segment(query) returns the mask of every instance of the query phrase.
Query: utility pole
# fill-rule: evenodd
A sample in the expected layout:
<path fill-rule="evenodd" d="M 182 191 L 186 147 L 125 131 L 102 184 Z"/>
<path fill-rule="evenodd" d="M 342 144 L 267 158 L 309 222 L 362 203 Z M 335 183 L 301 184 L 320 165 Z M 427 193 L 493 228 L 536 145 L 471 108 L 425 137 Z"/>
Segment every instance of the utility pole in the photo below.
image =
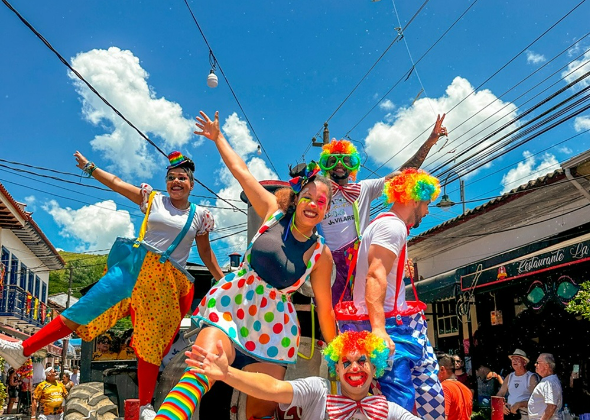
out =
<path fill-rule="evenodd" d="M 62 341 L 63 348 L 62 349 L 62 360 L 61 364 L 62 370 L 62 374 L 65 369 L 67 358 L 67 353 L 69 345 L 69 338 L 64 338 Z M 69 281 L 68 294 L 66 304 L 66 309 L 70 308 L 70 300 L 72 292 L 73 272 L 73 268 L 70 262 L 69 271 Z"/>

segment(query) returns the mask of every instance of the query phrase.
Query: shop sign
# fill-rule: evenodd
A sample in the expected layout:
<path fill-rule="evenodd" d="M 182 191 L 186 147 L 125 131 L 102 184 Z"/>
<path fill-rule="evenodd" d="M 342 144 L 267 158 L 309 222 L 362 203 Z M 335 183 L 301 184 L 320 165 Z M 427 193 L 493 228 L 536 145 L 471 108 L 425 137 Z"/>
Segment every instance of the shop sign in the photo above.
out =
<path fill-rule="evenodd" d="M 502 311 L 500 310 L 494 310 L 496 311 L 491 311 L 491 325 L 501 325 L 503 324 L 503 320 Z"/>
<path fill-rule="evenodd" d="M 478 265 L 476 271 L 467 275 L 461 276 L 461 290 L 464 291 L 503 282 L 541 272 L 579 263 L 585 261 L 590 260 L 590 240 L 568 246 L 502 265 L 502 266 L 483 269 L 482 264 Z"/>

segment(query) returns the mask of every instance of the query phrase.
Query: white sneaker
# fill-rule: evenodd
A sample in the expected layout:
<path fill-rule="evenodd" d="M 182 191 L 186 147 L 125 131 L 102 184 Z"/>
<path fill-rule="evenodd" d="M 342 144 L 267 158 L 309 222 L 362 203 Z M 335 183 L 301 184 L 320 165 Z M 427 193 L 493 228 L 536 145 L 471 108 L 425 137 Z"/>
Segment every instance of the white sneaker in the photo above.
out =
<path fill-rule="evenodd" d="M 9 365 L 15 369 L 17 369 L 25 363 L 28 358 L 23 353 L 24 349 L 23 348 L 22 341 L 14 342 L 9 341 L 0 339 L 0 354 L 6 361 Z"/>
<path fill-rule="evenodd" d="M 152 405 L 150 404 L 146 404 L 148 405 L 141 406 L 140 409 L 140 420 L 152 420 L 156 417 L 156 413 Z"/>

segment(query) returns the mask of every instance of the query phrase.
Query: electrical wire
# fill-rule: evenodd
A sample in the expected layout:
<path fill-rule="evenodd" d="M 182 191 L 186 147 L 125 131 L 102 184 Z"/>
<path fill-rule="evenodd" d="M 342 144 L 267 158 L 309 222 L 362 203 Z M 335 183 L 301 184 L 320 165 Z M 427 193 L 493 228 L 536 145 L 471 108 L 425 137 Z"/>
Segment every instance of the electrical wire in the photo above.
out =
<path fill-rule="evenodd" d="M 324 123 L 328 123 L 333 117 L 343 106 L 372 71 L 394 44 L 403 37 L 403 33 L 410 25 L 419 14 L 429 1 L 430 0 L 425 0 L 418 10 L 414 14 L 408 22 L 403 29 L 401 29 L 393 40 L 362 77 L 359 81 L 348 94 L 341 102 L 327 119 Z M 312 143 L 310 142 L 302 155 L 305 156 L 311 147 Z M 317 137 L 322 130 L 321 127 L 317 132 L 315 136 Z"/>
<path fill-rule="evenodd" d="M 56 49 L 47 40 L 6 0 L 1 0 L 38 38 L 51 50 L 64 65 L 77 77 L 116 114 L 131 127 L 145 140 L 151 145 L 160 153 L 165 157 L 168 155 L 161 149 L 129 120 L 116 108 L 109 102 L 87 81 L 83 77 L 78 71 L 74 69 Z M 194 180 L 200 185 L 219 199 L 225 202 L 236 209 L 236 210 L 246 214 L 243 210 L 238 208 L 217 195 L 217 194 L 195 177 Z"/>
<path fill-rule="evenodd" d="M 261 149 L 264 153 L 268 160 L 275 173 L 276 173 L 280 180 L 281 178 L 265 148 L 259 138 L 244 109 L 243 108 L 237 96 L 214 53 L 213 52 L 211 47 L 189 4 L 187 0 L 184 0 L 185 3 L 209 51 L 210 57 L 213 57 L 214 62 L 218 67 L 234 98 L 252 132 L 256 138 L 259 145 Z"/>
<path fill-rule="evenodd" d="M 483 86 L 503 70 L 515 60 L 543 37 L 565 19 L 587 0 L 582 0 L 541 34 L 538 36 L 524 48 L 482 82 L 450 109 L 445 112 L 447 115 L 455 109 L 468 98 L 476 92 Z M 377 171 L 387 164 L 396 155 L 393 155 L 377 168 L 376 171 Z M 428 128 L 419 135 L 416 137 L 419 137 L 429 130 Z M 408 143 L 404 148 L 408 146 Z"/>
<path fill-rule="evenodd" d="M 472 9 L 479 0 L 473 0 L 469 5 L 464 11 L 431 46 L 427 50 L 413 65 L 410 69 L 404 73 L 399 80 L 371 107 L 352 128 L 347 131 L 344 137 L 348 136 L 385 98 L 404 80 L 409 76 L 412 70 L 418 63 L 424 59 L 429 52 L 433 49 L 468 12 L 468 11 Z"/>
<path fill-rule="evenodd" d="M 0 162 L 8 163 L 13 165 L 26 167 L 55 173 L 64 175 L 73 176 L 80 179 L 80 174 L 59 171 L 54 169 L 43 167 L 36 166 L 25 163 L 0 159 Z M 62 178 L 53 178 L 53 179 L 64 182 L 67 182 L 82 186 L 87 187 L 97 188 L 102 190 L 112 192 L 113 190 L 106 188 L 102 188 L 94 187 L 90 185 L 83 183 L 78 182 L 74 183 L 70 181 L 67 181 Z M 210 200 L 215 199 L 218 197 L 213 197 L 194 194 L 189 194 L 190 197 L 200 198 Z M 241 199 L 224 198 L 225 200 L 234 202 L 243 203 Z M 27 172 L 40 177 L 46 178 L 47 176 L 42 174 L 31 172 Z M 165 192 L 165 190 L 157 189 L 153 190 L 160 192 Z M 14 168 L 10 168 L 16 171 L 22 172 L 22 170 Z M 5 167 L 4 165 L 0 165 Z"/>

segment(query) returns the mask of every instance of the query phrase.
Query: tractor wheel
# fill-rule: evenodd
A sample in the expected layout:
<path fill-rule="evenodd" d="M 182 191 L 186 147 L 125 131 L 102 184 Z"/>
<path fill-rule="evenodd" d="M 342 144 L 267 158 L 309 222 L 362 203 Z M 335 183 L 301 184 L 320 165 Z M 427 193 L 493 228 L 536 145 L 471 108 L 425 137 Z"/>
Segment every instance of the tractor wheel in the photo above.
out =
<path fill-rule="evenodd" d="M 91 382 L 77 385 L 73 388 L 66 401 L 65 412 L 65 416 L 64 420 L 115 420 L 118 416 L 118 408 L 104 393 L 104 384 L 101 382 Z"/>

